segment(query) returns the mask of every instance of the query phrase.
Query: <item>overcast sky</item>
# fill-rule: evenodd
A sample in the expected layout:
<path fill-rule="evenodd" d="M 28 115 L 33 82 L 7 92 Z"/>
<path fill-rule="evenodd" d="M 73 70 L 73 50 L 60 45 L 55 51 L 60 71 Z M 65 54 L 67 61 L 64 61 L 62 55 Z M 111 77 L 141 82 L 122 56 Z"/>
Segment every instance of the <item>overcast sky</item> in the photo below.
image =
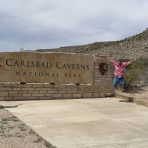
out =
<path fill-rule="evenodd" d="M 100 41 L 119 40 L 124 38 L 141 32 L 148 27 L 148 0 L 0 0 L 0 51 L 19 51 L 20 48 L 29 49 L 50 48 L 54 48 L 64 46 L 86 44 Z"/>

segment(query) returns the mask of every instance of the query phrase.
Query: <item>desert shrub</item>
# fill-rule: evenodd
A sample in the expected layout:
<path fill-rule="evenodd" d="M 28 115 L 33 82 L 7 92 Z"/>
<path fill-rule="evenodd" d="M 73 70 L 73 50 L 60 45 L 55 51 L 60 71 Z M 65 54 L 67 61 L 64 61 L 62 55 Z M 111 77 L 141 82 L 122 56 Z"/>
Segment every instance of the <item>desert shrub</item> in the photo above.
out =
<path fill-rule="evenodd" d="M 141 58 L 137 60 L 128 66 L 126 71 L 125 78 L 126 82 L 126 86 L 129 87 L 138 80 L 141 75 L 143 75 L 145 70 L 148 65 L 148 59 L 143 59 Z"/>

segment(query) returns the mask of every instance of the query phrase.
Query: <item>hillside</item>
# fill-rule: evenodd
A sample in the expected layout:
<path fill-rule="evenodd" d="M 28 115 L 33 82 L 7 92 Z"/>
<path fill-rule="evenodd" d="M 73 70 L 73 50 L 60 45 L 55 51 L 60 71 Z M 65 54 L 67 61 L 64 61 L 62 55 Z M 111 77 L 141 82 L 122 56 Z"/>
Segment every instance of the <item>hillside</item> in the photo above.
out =
<path fill-rule="evenodd" d="M 98 53 L 101 55 L 111 55 L 115 58 L 117 59 L 120 58 L 133 59 L 141 57 L 148 57 L 148 29 L 145 30 L 145 31 L 141 33 L 131 37 L 129 37 L 123 40 L 117 41 L 100 42 L 96 42 L 91 44 L 76 46 L 72 46 L 62 47 L 54 49 L 39 49 L 36 51 L 43 52 L 62 52 L 79 53 L 89 53 L 91 54 Z"/>

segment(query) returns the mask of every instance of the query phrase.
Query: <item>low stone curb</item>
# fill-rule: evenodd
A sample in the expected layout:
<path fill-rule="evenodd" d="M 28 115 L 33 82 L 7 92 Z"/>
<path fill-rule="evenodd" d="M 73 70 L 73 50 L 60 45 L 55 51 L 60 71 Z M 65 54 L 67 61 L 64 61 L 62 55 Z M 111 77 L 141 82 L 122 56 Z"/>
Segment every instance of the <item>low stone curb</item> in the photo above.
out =
<path fill-rule="evenodd" d="M 128 94 L 121 92 L 117 92 L 116 90 L 115 95 L 115 96 L 119 98 L 124 99 L 124 101 L 129 102 L 133 102 L 134 98 L 134 97 Z"/>
<path fill-rule="evenodd" d="M 0 109 L 3 109 L 3 107 L 4 106 L 0 105 Z"/>
<path fill-rule="evenodd" d="M 142 105 L 148 107 L 148 99 L 143 98 L 139 98 L 131 94 L 124 93 L 122 92 L 115 92 L 115 96 L 119 98 L 124 99 L 124 101 L 128 102 L 132 102 L 138 104 L 138 105 Z"/>

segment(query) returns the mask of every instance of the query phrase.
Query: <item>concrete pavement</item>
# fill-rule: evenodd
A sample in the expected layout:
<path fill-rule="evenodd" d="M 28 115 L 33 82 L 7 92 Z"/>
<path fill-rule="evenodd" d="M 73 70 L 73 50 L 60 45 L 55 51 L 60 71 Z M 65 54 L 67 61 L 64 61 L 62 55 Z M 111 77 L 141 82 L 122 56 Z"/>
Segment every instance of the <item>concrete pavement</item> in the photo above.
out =
<path fill-rule="evenodd" d="M 7 107 L 6 109 L 10 111 L 28 125 L 40 135 L 45 139 L 51 143 L 59 148 L 148 148 L 148 108 L 132 103 L 123 102 L 116 98 L 105 98 L 103 99 L 83 99 L 61 100 L 55 100 L 33 101 L 26 101 L 4 102 L 0 102 L 3 105 Z M 14 105 L 18 105 L 17 107 Z"/>

